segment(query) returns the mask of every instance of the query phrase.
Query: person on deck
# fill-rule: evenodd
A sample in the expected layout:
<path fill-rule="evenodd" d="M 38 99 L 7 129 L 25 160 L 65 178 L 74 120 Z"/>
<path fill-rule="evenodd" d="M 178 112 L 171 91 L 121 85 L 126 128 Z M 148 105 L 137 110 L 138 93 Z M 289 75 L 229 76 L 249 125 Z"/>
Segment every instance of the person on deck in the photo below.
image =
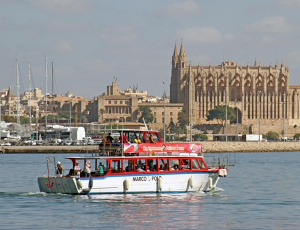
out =
<path fill-rule="evenodd" d="M 138 144 L 142 143 L 140 138 L 141 137 L 137 136 L 134 141 L 134 142 Z"/>
<path fill-rule="evenodd" d="M 74 172 L 75 176 L 80 177 L 81 170 L 80 167 L 79 162 L 75 162 Z"/>
<path fill-rule="evenodd" d="M 62 177 L 63 175 L 64 167 L 62 166 L 60 161 L 57 162 L 56 170 L 56 174 L 58 177 Z"/>
<path fill-rule="evenodd" d="M 123 136 L 120 132 L 120 141 L 121 145 L 123 143 L 130 143 L 128 140 L 126 133 L 123 133 Z"/>
<path fill-rule="evenodd" d="M 84 169 L 84 172 L 86 177 L 90 177 L 91 175 L 91 166 L 90 161 L 86 161 Z"/>
<path fill-rule="evenodd" d="M 155 143 L 154 138 L 152 133 L 150 133 L 150 135 L 149 139 L 150 143 Z"/>
<path fill-rule="evenodd" d="M 104 168 L 102 162 L 100 162 L 98 166 L 99 175 L 102 176 L 104 175 Z"/>
<path fill-rule="evenodd" d="M 139 165 L 137 168 L 137 172 L 145 172 Z"/>
<path fill-rule="evenodd" d="M 111 133 L 108 133 L 108 136 L 106 138 L 106 143 L 113 143 L 114 140 L 112 136 L 111 137 Z"/>

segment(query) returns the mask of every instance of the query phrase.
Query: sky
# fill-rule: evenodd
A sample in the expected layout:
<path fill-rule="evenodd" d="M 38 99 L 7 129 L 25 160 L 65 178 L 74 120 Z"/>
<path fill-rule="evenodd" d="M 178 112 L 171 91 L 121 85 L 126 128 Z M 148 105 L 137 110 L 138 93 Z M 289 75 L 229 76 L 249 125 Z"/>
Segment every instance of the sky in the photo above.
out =
<path fill-rule="evenodd" d="M 253 65 L 255 60 L 263 66 L 285 63 L 290 71 L 290 85 L 300 85 L 300 0 L 222 0 L 154 0 L 150 1 L 142 0 L 12 0 L 0 0 L 0 90 L 10 87 L 17 93 L 17 83 L 16 64 L 18 59 L 20 74 L 20 92 L 39 87 L 46 93 L 46 78 L 47 80 L 47 93 L 62 94 L 70 93 L 90 99 L 103 94 L 115 77 L 122 90 L 137 87 L 141 91 L 147 91 L 149 95 L 162 96 L 165 89 L 168 95 L 171 75 L 171 62 L 175 44 L 179 47 L 183 42 L 188 61 L 193 65 L 219 65 L 224 61 L 234 61 L 243 66 L 248 64 Z M 31 65 L 32 87 L 29 83 L 28 61 Z M 45 56 L 48 60 L 48 73 L 46 77 Z"/>

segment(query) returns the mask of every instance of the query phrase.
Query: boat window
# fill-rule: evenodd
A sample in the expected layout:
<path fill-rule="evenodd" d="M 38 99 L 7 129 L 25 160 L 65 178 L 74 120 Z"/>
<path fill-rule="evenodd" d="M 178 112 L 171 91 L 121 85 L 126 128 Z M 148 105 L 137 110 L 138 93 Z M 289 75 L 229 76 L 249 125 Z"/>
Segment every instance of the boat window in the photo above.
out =
<path fill-rule="evenodd" d="M 146 170 L 146 160 L 144 159 L 140 159 L 136 161 L 136 172 L 145 172 Z"/>
<path fill-rule="evenodd" d="M 159 163 L 157 159 L 153 159 L 153 163 L 152 161 L 153 165 L 153 170 L 150 171 L 158 171 L 159 165 Z M 149 168 L 150 170 L 150 167 Z"/>
<path fill-rule="evenodd" d="M 142 134 L 144 133 L 139 133 L 140 138 L 142 143 L 146 143 L 147 141 L 146 142 L 147 138 L 147 137 Z M 146 134 L 145 133 L 145 135 L 146 135 Z"/>
<path fill-rule="evenodd" d="M 206 167 L 203 161 L 203 159 L 200 159 L 199 161 L 200 167 L 201 169 L 205 169 Z"/>
<path fill-rule="evenodd" d="M 189 170 L 190 168 L 190 159 L 181 159 L 181 163 L 180 168 L 182 170 Z"/>
<path fill-rule="evenodd" d="M 160 138 L 159 137 L 158 133 L 153 133 L 153 137 L 155 142 L 161 142 Z"/>
<path fill-rule="evenodd" d="M 154 160 L 152 159 L 148 160 L 147 161 L 147 166 L 149 170 L 150 171 L 154 171 Z"/>
<path fill-rule="evenodd" d="M 179 159 L 171 159 L 170 162 L 171 170 L 179 170 L 179 161 L 180 163 Z"/>
<path fill-rule="evenodd" d="M 109 170 L 109 162 L 107 160 L 103 159 L 100 159 L 95 162 L 96 166 L 95 175 L 102 176 L 106 174 Z"/>
<path fill-rule="evenodd" d="M 168 159 L 161 159 L 160 162 L 160 166 L 159 167 L 160 171 L 168 171 L 169 169 L 169 163 Z"/>
<path fill-rule="evenodd" d="M 198 161 L 199 160 L 193 159 L 192 162 L 192 169 L 195 170 L 200 169 L 200 165 Z"/>
<path fill-rule="evenodd" d="M 130 138 L 128 138 L 131 143 L 134 143 L 135 138 L 136 140 L 136 136 L 135 132 L 131 131 L 129 132 L 128 133 L 128 137 Z"/>
<path fill-rule="evenodd" d="M 124 160 L 124 168 L 126 172 L 133 172 L 134 170 L 134 160 Z"/>
<path fill-rule="evenodd" d="M 112 160 L 111 163 L 112 163 L 111 170 L 112 173 L 118 173 L 122 172 L 122 160 Z"/>

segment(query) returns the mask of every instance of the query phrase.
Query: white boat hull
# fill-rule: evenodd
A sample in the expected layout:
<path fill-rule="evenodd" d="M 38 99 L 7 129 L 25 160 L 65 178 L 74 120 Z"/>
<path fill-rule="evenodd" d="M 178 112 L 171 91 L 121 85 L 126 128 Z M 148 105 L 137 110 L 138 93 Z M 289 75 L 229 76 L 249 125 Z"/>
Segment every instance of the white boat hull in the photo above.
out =
<path fill-rule="evenodd" d="M 66 177 L 39 177 L 38 180 L 39 187 L 41 192 L 51 193 L 74 194 L 109 194 L 132 193 L 175 193 L 198 192 L 207 192 L 213 190 L 216 186 L 219 178 L 218 173 L 212 172 L 179 172 L 177 173 L 150 173 L 152 174 L 141 173 L 126 175 L 112 175 L 101 177 L 84 178 Z"/>

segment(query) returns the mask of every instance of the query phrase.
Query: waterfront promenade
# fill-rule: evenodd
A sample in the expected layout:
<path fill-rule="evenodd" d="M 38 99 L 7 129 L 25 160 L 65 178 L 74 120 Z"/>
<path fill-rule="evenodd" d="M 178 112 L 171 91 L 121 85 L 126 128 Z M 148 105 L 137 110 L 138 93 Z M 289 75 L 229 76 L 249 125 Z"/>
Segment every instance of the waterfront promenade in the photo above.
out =
<path fill-rule="evenodd" d="M 207 141 L 202 143 L 202 148 L 204 153 L 233 152 L 285 152 L 300 151 L 300 142 L 217 142 Z M 85 146 L 2 146 L 2 152 L 7 154 L 12 153 L 99 153 L 98 145 L 89 145 Z"/>

